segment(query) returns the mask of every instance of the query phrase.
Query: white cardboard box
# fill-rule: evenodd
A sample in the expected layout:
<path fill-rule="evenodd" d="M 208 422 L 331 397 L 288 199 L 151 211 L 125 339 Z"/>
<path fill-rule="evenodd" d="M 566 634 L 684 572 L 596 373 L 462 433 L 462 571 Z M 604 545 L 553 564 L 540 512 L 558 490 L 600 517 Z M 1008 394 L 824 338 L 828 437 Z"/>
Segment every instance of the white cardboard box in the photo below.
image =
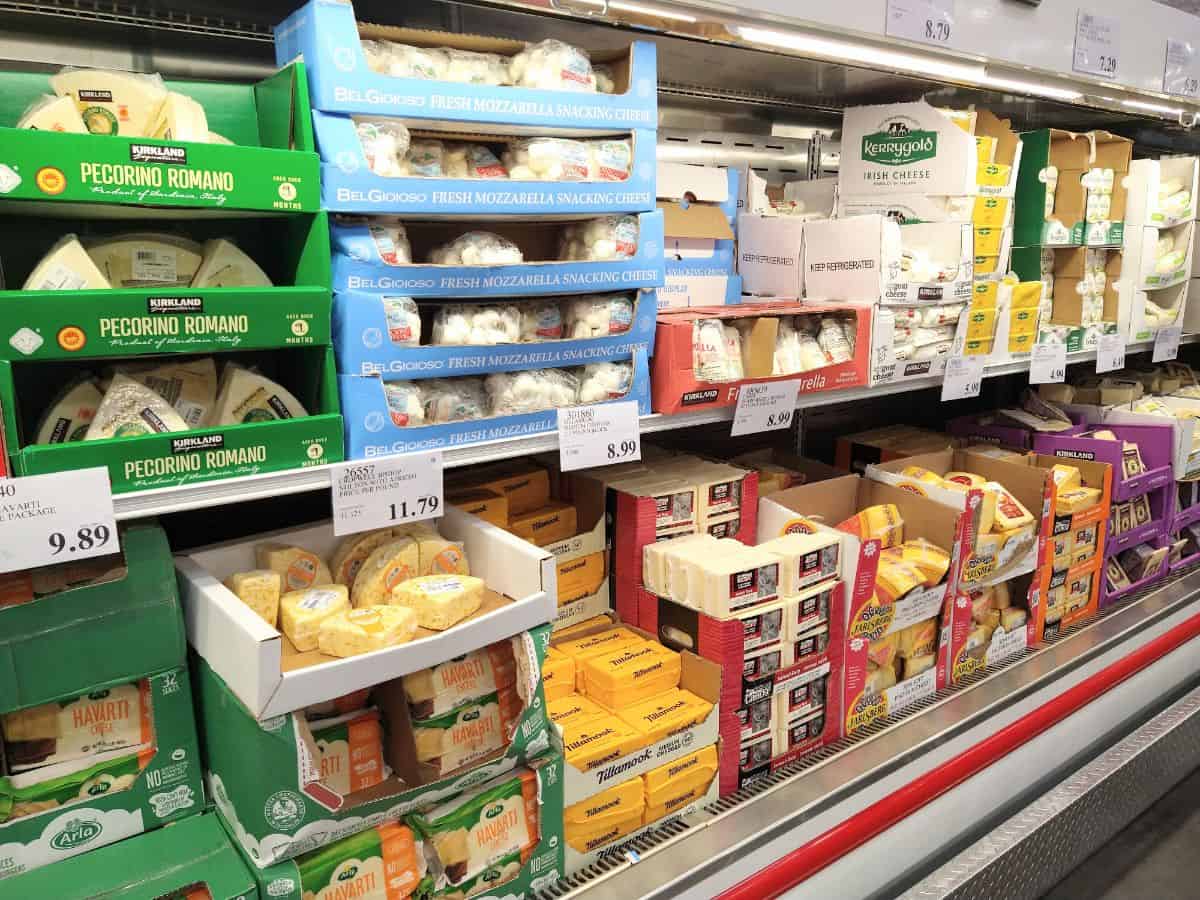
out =
<path fill-rule="evenodd" d="M 743 213 L 738 216 L 738 269 L 743 281 L 743 293 L 755 296 L 797 300 L 803 297 L 805 288 L 803 271 L 805 223 L 797 217 L 756 215 Z"/>
<path fill-rule="evenodd" d="M 267 540 L 299 545 L 328 560 L 339 541 L 329 523 L 273 532 L 196 550 L 176 558 L 189 642 L 256 718 L 267 719 L 423 669 L 551 621 L 555 615 L 556 569 L 551 554 L 456 508 L 448 507 L 437 528 L 448 539 L 463 542 L 472 572 L 485 579 L 487 588 L 515 601 L 470 619 L 445 632 L 371 653 L 291 668 L 285 657 L 285 636 L 264 622 L 221 583 L 229 574 L 256 569 L 255 546 Z"/>
<path fill-rule="evenodd" d="M 1197 218 L 1198 161 L 1196 157 L 1183 157 L 1167 157 L 1160 159 L 1140 159 L 1131 161 L 1128 174 L 1124 182 L 1127 193 L 1125 217 L 1125 227 L 1149 225 L 1160 227 L 1167 227 Z M 1183 189 L 1191 192 L 1191 204 L 1178 215 L 1169 216 L 1160 208 L 1158 200 L 1160 185 L 1170 181 L 1179 181 Z"/>

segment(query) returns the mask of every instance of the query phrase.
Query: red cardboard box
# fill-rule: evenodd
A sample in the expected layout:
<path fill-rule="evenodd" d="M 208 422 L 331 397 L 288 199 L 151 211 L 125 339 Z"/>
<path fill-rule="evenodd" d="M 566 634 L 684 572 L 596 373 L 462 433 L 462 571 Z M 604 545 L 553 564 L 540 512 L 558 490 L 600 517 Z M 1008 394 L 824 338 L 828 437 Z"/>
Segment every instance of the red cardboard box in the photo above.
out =
<path fill-rule="evenodd" d="M 746 304 L 735 306 L 712 307 L 660 312 L 657 326 L 654 364 L 651 371 L 652 407 L 655 412 L 671 414 L 687 409 L 721 407 L 736 404 L 739 389 L 744 385 L 799 378 L 801 393 L 835 390 L 866 385 L 868 376 L 870 347 L 870 306 L 857 304 L 807 303 Z M 801 315 L 817 317 L 831 313 L 853 313 L 856 318 L 856 334 L 853 358 L 848 362 L 793 375 L 772 376 L 773 362 L 779 317 Z M 724 320 L 757 319 L 743 350 L 743 366 L 747 376 L 738 382 L 704 382 L 697 379 L 694 366 L 693 325 L 698 320 L 715 318 Z"/>

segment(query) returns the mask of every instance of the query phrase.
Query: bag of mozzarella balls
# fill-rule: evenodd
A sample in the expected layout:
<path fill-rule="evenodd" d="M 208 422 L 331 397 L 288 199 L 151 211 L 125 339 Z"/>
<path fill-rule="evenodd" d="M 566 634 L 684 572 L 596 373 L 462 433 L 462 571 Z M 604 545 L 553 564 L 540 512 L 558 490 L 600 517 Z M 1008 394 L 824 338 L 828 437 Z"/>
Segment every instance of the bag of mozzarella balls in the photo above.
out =
<path fill-rule="evenodd" d="M 625 215 L 621 216 L 609 216 L 566 226 L 560 246 L 560 259 L 568 261 L 607 261 L 632 257 L 637 252 L 638 222 L 635 216 Z"/>
<path fill-rule="evenodd" d="M 529 46 L 511 58 L 509 66 L 509 74 L 512 84 L 522 87 L 539 89 L 584 92 L 596 92 L 597 84 L 590 59 L 584 50 L 554 39 L 547 39 Z"/>
<path fill-rule="evenodd" d="M 523 252 L 510 240 L 490 232 L 471 231 L 440 247 L 433 249 L 430 254 L 429 262 L 439 265 L 488 266 L 511 265 L 523 263 Z"/>

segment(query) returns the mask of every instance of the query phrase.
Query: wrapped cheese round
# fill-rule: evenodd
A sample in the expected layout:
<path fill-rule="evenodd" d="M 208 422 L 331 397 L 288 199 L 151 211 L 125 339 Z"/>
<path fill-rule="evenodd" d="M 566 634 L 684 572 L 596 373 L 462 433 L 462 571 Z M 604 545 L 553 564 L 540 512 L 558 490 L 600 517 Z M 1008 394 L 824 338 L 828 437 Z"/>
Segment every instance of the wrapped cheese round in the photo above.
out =
<path fill-rule="evenodd" d="M 693 373 L 696 380 L 704 382 L 725 382 L 731 380 L 729 358 L 727 352 L 723 322 L 719 319 L 699 319 L 693 322 L 692 334 Z"/>
<path fill-rule="evenodd" d="M 603 140 L 589 141 L 589 160 L 588 181 L 615 182 L 629 180 L 632 168 L 632 146 L 628 140 Z"/>

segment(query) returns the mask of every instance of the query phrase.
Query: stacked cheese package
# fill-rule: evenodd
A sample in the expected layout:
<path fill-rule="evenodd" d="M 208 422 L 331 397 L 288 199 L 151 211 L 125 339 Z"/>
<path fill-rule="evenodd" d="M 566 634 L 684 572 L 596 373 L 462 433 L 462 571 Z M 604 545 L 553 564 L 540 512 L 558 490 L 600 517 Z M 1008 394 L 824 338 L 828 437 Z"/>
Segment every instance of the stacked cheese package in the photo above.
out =
<path fill-rule="evenodd" d="M 647 634 L 624 626 L 614 626 L 606 616 L 565 629 L 552 643 L 543 668 L 548 714 L 561 735 L 567 769 L 563 835 L 569 849 L 567 869 L 579 868 L 642 829 L 687 811 L 703 799 L 715 799 L 718 753 L 713 702 L 687 688 L 695 674 L 684 665 L 681 654 L 658 643 Z"/>
<path fill-rule="evenodd" d="M 316 651 L 328 656 L 347 657 L 409 642 L 423 629 L 440 632 L 451 628 L 478 611 L 486 599 L 483 579 L 472 576 L 463 545 L 447 540 L 425 523 L 355 534 L 345 539 L 329 562 L 304 548 L 270 543 L 257 547 L 258 569 L 231 574 L 225 585 L 268 624 L 284 632 L 296 653 Z"/>

